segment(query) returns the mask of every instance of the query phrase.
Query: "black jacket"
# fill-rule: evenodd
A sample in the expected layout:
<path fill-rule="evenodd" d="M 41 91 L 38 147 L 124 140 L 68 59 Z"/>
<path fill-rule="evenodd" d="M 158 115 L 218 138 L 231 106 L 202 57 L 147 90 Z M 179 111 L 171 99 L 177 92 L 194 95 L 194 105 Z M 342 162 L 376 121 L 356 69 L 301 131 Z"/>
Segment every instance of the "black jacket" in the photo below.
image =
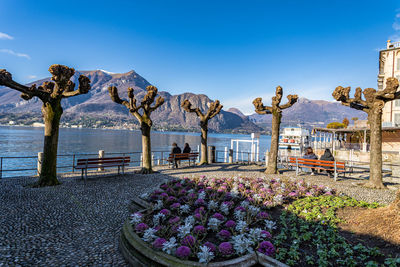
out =
<path fill-rule="evenodd" d="M 177 146 L 175 148 L 174 146 L 171 152 L 171 154 L 177 154 L 181 153 L 181 149 Z"/>
<path fill-rule="evenodd" d="M 183 152 L 184 153 L 190 153 L 191 152 L 191 148 L 188 146 L 186 147 L 184 147 Z"/>

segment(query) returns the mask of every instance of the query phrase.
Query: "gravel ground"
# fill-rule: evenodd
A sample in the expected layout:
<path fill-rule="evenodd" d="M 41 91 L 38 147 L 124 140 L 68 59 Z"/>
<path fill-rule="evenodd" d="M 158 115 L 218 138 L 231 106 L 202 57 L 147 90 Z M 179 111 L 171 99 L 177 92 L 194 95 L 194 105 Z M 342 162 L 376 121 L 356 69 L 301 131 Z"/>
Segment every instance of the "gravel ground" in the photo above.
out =
<path fill-rule="evenodd" d="M 26 186 L 33 181 L 32 177 L 0 179 L 0 266 L 127 266 L 118 249 L 118 239 L 123 223 L 129 214 L 128 206 L 133 197 L 149 191 L 164 181 L 173 177 L 189 177 L 203 175 L 223 178 L 232 176 L 255 177 L 267 177 L 263 172 L 264 168 L 256 165 L 237 165 L 217 164 L 211 166 L 174 169 L 159 168 L 159 173 L 148 175 L 138 175 L 131 172 L 119 177 L 110 171 L 107 175 L 89 177 L 88 181 L 83 181 L 75 174 L 67 174 L 60 177 L 61 185 L 55 187 L 33 188 Z M 356 174 L 352 178 L 342 179 L 336 182 L 324 175 L 300 175 L 296 179 L 303 179 L 313 184 L 323 184 L 360 200 L 371 202 L 376 201 L 383 204 L 389 204 L 395 197 L 395 189 L 400 187 L 400 178 L 385 178 L 385 182 L 390 185 L 392 190 L 373 190 L 360 187 L 355 184 L 365 180 L 365 174 Z M 295 173 L 291 171 L 286 171 L 278 177 L 285 178 L 296 178 Z M 278 175 L 268 175 L 269 179 Z"/>

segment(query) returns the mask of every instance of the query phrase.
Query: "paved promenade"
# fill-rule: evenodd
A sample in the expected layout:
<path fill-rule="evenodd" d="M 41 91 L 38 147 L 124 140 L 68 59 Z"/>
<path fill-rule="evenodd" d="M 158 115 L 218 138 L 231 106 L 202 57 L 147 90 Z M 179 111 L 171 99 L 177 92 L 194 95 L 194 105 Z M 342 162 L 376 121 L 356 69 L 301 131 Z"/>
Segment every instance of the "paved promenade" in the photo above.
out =
<path fill-rule="evenodd" d="M 140 175 L 129 173 L 123 176 L 118 176 L 111 174 L 89 177 L 88 181 L 81 180 L 79 176 L 64 175 L 60 180 L 62 184 L 56 187 L 32 188 L 25 186 L 33 182 L 36 178 L 12 178 L 0 180 L 0 266 L 127 266 L 118 249 L 118 239 L 122 225 L 129 214 L 128 205 L 133 197 L 149 191 L 162 182 L 173 177 L 179 177 L 204 175 L 223 178 L 232 176 L 253 177 L 265 177 L 262 167 L 257 166 L 220 164 L 206 167 L 195 167 L 179 169 L 159 169 L 160 173 L 149 175 Z M 313 184 L 324 184 L 359 199 L 388 203 L 394 199 L 395 190 L 371 190 L 358 187 L 353 184 L 363 179 L 359 178 L 348 179 L 336 182 L 324 175 L 311 176 L 304 175 L 297 177 Z M 392 186 L 400 188 L 400 178 L 390 180 Z M 293 172 L 285 172 L 280 178 L 295 177 Z"/>

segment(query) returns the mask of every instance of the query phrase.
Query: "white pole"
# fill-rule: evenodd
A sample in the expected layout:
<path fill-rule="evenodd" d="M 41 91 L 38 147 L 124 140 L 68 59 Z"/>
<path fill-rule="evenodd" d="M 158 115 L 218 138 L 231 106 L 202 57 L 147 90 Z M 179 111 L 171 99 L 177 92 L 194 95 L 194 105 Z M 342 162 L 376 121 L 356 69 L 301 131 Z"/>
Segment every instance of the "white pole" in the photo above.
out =
<path fill-rule="evenodd" d="M 98 153 L 98 158 L 104 158 L 105 151 L 103 150 L 99 150 Z M 104 167 L 100 167 L 99 166 L 98 171 L 104 171 Z"/>
<path fill-rule="evenodd" d="M 225 147 L 224 160 L 225 163 L 227 163 L 228 151 L 228 147 Z"/>
<path fill-rule="evenodd" d="M 236 156 L 238 162 L 239 160 L 239 142 L 240 141 L 236 140 Z"/>
<path fill-rule="evenodd" d="M 259 160 L 259 140 L 258 138 L 257 145 L 257 152 L 256 157 L 258 163 Z"/>

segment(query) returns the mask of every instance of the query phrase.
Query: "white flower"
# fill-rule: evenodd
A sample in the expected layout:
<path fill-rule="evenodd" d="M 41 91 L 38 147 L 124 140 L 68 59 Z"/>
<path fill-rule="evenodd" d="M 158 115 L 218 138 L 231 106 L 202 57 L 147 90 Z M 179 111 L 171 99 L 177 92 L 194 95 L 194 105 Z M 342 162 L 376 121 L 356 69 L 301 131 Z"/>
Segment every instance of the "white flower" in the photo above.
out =
<path fill-rule="evenodd" d="M 161 213 L 159 213 L 153 216 L 153 226 L 158 226 L 160 223 L 160 219 L 161 221 L 165 219 L 165 215 Z"/>
<path fill-rule="evenodd" d="M 244 212 L 240 210 L 235 210 L 234 214 L 234 218 L 237 220 L 243 220 L 243 219 L 245 216 L 245 212 Z"/>
<path fill-rule="evenodd" d="M 186 192 L 189 194 L 194 192 L 194 189 L 191 189 Z"/>
<path fill-rule="evenodd" d="M 249 205 L 248 208 L 248 212 L 249 210 L 250 215 L 255 216 L 260 212 L 260 208 L 257 207 L 252 205 Z"/>
<path fill-rule="evenodd" d="M 155 203 L 154 208 L 155 210 L 159 210 L 163 208 L 163 202 L 161 200 L 157 200 L 156 205 Z"/>
<path fill-rule="evenodd" d="M 149 228 L 144 231 L 143 239 L 142 237 L 142 239 L 146 242 L 151 242 L 158 237 L 154 234 L 158 231 L 157 230 L 153 228 Z"/>
<path fill-rule="evenodd" d="M 187 235 L 190 234 L 191 228 L 192 230 L 193 225 L 189 223 L 184 223 L 186 224 L 179 227 L 178 228 L 178 237 L 183 238 Z"/>
<path fill-rule="evenodd" d="M 208 204 L 208 209 L 211 210 L 216 210 L 218 207 L 218 202 L 213 200 L 210 200 Z"/>
<path fill-rule="evenodd" d="M 136 226 L 137 224 L 141 222 L 142 218 L 142 215 L 138 213 L 133 213 L 135 214 L 131 214 L 130 217 L 130 222 L 131 224 Z"/>
<path fill-rule="evenodd" d="M 199 193 L 198 198 L 201 199 L 205 199 L 206 195 L 206 192 L 205 191 L 201 191 L 203 192 Z"/>
<path fill-rule="evenodd" d="M 175 237 L 171 237 L 169 240 L 169 241 L 164 242 L 162 249 L 165 253 L 169 254 L 173 254 L 177 245 L 176 240 L 176 238 Z"/>
<path fill-rule="evenodd" d="M 188 216 L 185 220 L 185 225 L 191 225 L 192 228 L 194 223 L 195 223 L 195 219 L 194 216 Z"/>
<path fill-rule="evenodd" d="M 276 229 L 276 223 L 274 221 L 268 220 L 264 220 L 264 221 L 266 228 L 268 228 L 270 231 Z"/>
<path fill-rule="evenodd" d="M 247 227 L 247 223 L 245 221 L 241 220 L 239 220 L 236 225 L 235 227 L 236 231 L 240 231 L 238 232 L 243 233 L 245 230 L 246 232 Z"/>
<path fill-rule="evenodd" d="M 254 243 L 251 239 L 247 238 L 244 234 L 239 234 L 241 235 L 233 236 L 232 238 L 233 242 L 233 246 L 237 254 L 241 255 L 247 252 L 248 253 L 252 253 L 253 251 L 252 245 L 254 245 Z"/>
<path fill-rule="evenodd" d="M 229 206 L 227 204 L 223 203 L 222 203 L 220 207 L 220 211 L 226 215 L 230 214 L 229 213 Z"/>
<path fill-rule="evenodd" d="M 218 228 L 219 226 L 222 222 L 216 218 L 210 218 L 207 227 L 208 225 L 208 228 L 214 231 L 218 231 Z"/>
<path fill-rule="evenodd" d="M 181 206 L 180 207 L 180 211 L 182 214 L 187 213 L 191 212 L 190 211 L 190 206 L 186 204 Z"/>
<path fill-rule="evenodd" d="M 240 205 L 241 206 L 245 208 L 247 208 L 248 207 L 250 203 L 246 200 L 245 200 L 241 202 Z"/>
<path fill-rule="evenodd" d="M 273 199 L 274 202 L 279 205 L 283 203 L 283 196 L 281 195 L 276 195 Z"/>
<path fill-rule="evenodd" d="M 262 235 L 262 229 L 258 228 L 252 228 L 251 230 L 250 228 L 248 235 L 250 239 L 254 242 L 260 242 L 263 237 L 267 237 Z"/>
<path fill-rule="evenodd" d="M 254 194 L 253 198 L 258 201 L 261 200 L 261 196 L 258 194 Z"/>
<path fill-rule="evenodd" d="M 332 190 L 328 187 L 325 187 L 324 190 L 324 192 L 328 192 Z"/>
<path fill-rule="evenodd" d="M 197 253 L 198 258 L 200 263 L 207 263 L 211 261 L 214 257 L 214 253 L 210 251 L 210 248 L 206 246 L 200 246 L 200 252 Z"/>

